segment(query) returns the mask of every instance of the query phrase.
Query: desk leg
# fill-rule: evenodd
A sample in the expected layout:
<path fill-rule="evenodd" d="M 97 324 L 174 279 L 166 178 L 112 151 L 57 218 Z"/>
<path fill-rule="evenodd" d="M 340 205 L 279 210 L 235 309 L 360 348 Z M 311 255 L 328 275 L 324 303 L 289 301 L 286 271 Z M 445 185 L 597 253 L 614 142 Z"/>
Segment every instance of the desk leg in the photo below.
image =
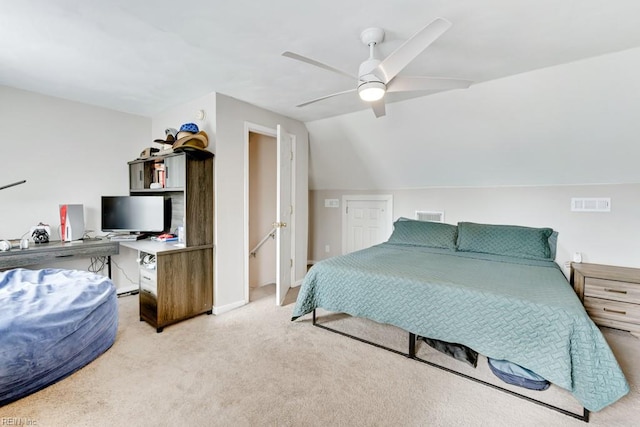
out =
<path fill-rule="evenodd" d="M 111 279 L 112 272 L 111 267 L 111 257 L 109 254 L 107 257 L 108 276 Z"/>

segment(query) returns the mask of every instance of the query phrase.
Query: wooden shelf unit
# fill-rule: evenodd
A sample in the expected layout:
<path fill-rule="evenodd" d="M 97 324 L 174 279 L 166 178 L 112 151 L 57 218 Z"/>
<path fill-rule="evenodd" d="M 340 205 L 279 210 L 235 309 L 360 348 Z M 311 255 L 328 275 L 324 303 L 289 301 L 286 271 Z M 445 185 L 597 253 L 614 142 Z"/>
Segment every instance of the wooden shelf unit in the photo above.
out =
<path fill-rule="evenodd" d="M 186 246 L 193 246 L 213 244 L 213 157 L 202 160 L 190 157 L 185 153 L 175 153 L 165 156 L 156 156 L 146 159 L 129 161 L 130 195 L 155 195 L 164 194 L 166 198 L 171 198 L 172 214 L 170 230 L 174 231 L 179 226 L 183 226 L 185 230 L 185 240 Z M 161 164 L 165 167 L 165 186 L 160 188 L 151 188 L 151 184 L 162 184 L 154 180 L 154 174 L 155 166 Z"/>
<path fill-rule="evenodd" d="M 164 327 L 203 313 L 212 314 L 213 292 L 213 248 L 209 245 L 198 247 L 165 250 L 165 245 L 158 244 L 157 249 L 146 247 L 140 250 L 141 259 L 149 255 L 155 256 L 156 269 L 148 269 L 141 263 L 140 268 L 140 318 L 156 328 L 156 332 L 162 332 Z"/>
<path fill-rule="evenodd" d="M 175 153 L 164 156 L 156 156 L 146 159 L 129 162 L 130 195 L 154 195 L 163 194 L 172 201 L 171 232 L 179 226 L 184 226 L 185 242 L 181 246 L 174 242 L 161 243 L 152 241 L 122 242 L 125 246 L 138 250 L 140 262 L 139 288 L 140 318 L 153 326 L 159 333 L 166 326 L 203 313 L 212 314 L 213 300 L 213 158 L 202 159 L 192 158 L 186 153 Z M 154 268 L 143 261 L 153 257 L 155 261 Z"/>

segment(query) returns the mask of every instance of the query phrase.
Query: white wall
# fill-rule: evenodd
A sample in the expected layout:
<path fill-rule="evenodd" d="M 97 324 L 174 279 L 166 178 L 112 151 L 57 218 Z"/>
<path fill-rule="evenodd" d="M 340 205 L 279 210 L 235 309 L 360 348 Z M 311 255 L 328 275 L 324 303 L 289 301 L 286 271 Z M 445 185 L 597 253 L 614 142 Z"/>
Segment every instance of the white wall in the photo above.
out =
<path fill-rule="evenodd" d="M 310 260 L 325 258 L 324 246 L 330 244 L 333 256 L 341 243 L 339 210 L 323 207 L 323 198 L 340 198 L 344 194 L 381 193 L 394 195 L 394 216 L 413 216 L 416 209 L 446 210 L 446 222 L 469 221 L 552 227 L 560 232 L 558 262 L 562 264 L 576 251 L 584 252 L 584 262 L 640 267 L 640 252 L 636 242 L 640 241 L 640 170 L 638 166 L 640 123 L 636 116 L 640 110 L 640 48 L 629 50 L 478 84 L 465 91 L 451 91 L 388 105 L 387 117 L 376 120 L 366 111 L 308 123 L 311 138 L 310 177 L 311 197 Z M 612 197 L 612 213 L 569 213 L 570 197 Z"/>
<path fill-rule="evenodd" d="M 310 135 L 310 189 L 377 189 L 443 186 L 544 185 L 619 183 L 640 182 L 640 168 L 636 165 L 640 154 L 640 121 L 637 117 L 640 110 L 640 48 L 624 51 L 474 85 L 469 89 L 444 92 L 430 96 L 389 104 L 386 117 L 376 119 L 369 110 L 307 123 Z"/>
<path fill-rule="evenodd" d="M 216 235 L 217 239 L 216 256 L 216 282 L 214 298 L 216 307 L 230 307 L 244 303 L 245 266 L 250 248 L 245 251 L 244 244 L 244 220 L 243 216 L 245 195 L 244 170 L 246 127 L 247 122 L 274 130 L 279 123 L 296 137 L 296 165 L 294 207 L 296 213 L 292 216 L 296 232 L 295 255 L 295 280 L 300 281 L 306 272 L 308 215 L 308 133 L 303 123 L 218 93 L 216 99 L 217 118 L 216 177 Z"/>
<path fill-rule="evenodd" d="M 313 221 L 310 230 L 310 258 L 315 261 L 339 254 L 341 246 L 341 209 L 325 208 L 323 202 L 327 198 L 340 198 L 345 194 L 392 194 L 394 202 L 393 211 L 394 220 L 402 216 L 415 219 L 415 210 L 445 211 L 445 222 L 453 224 L 463 221 L 496 224 L 509 224 L 536 227 L 550 227 L 559 232 L 556 260 L 560 266 L 571 260 L 574 252 L 582 252 L 584 262 L 635 267 L 640 267 L 640 204 L 638 200 L 640 184 L 609 184 L 605 185 L 584 185 L 517 187 L 449 188 L 432 188 L 405 190 L 391 190 L 371 192 L 325 190 L 311 191 L 310 200 Z M 572 197 L 611 197 L 612 208 L 610 213 L 579 213 L 570 211 L 570 201 Z M 330 245 L 333 251 L 329 254 L 323 253 L 325 245 Z"/>
<path fill-rule="evenodd" d="M 18 238 L 40 222 L 48 223 L 52 229 L 51 240 L 60 240 L 58 204 L 69 203 L 83 203 L 86 229 L 95 231 L 90 235 L 100 234 L 101 195 L 128 195 L 128 161 L 135 159 L 151 140 L 151 119 L 6 87 L 0 86 L 0 123 L 1 135 L 0 185 L 26 179 L 26 184 L 0 191 L 0 239 Z M 135 273 L 135 260 L 118 254 L 112 260 L 126 271 L 132 280 L 137 280 Z M 90 259 L 47 264 L 47 267 L 88 268 Z M 118 288 L 131 287 L 133 283 L 114 265 L 113 278 Z"/>

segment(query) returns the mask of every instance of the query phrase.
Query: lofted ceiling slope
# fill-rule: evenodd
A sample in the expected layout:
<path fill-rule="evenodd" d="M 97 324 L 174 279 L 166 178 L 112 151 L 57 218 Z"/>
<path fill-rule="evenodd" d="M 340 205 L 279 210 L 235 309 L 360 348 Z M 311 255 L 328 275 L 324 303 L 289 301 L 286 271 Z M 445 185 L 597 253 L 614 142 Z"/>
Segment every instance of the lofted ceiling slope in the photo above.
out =
<path fill-rule="evenodd" d="M 200 0 L 108 0 L 0 0 L 0 84 L 140 115 L 149 116 L 208 93 L 218 92 L 305 122 L 367 109 L 355 95 L 352 99 L 336 98 L 297 109 L 296 104 L 328 94 L 353 88 L 356 82 L 281 56 L 283 51 L 292 51 L 354 73 L 369 53 L 358 38 L 362 29 L 380 25 L 387 33 L 379 50 L 384 57 L 435 17 L 445 17 L 454 25 L 400 74 L 464 78 L 478 83 L 640 46 L 640 3 L 636 0 L 549 0 L 527 1 L 488 0 L 415 0 L 317 1 L 275 0 L 263 2 L 252 0 L 218 1 Z M 400 100 L 390 95 L 387 102 Z"/>

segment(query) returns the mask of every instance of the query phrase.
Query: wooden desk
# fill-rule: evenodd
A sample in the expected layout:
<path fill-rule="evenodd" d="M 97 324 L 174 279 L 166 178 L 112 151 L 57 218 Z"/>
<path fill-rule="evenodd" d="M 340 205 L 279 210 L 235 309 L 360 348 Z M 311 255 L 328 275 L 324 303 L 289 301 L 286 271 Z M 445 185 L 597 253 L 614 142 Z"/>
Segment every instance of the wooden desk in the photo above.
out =
<path fill-rule="evenodd" d="M 111 277 L 111 255 L 115 255 L 119 253 L 119 243 L 107 240 L 86 240 L 79 242 L 68 242 L 54 241 L 47 243 L 40 244 L 30 243 L 29 249 L 13 249 L 9 251 L 0 252 L 0 270 L 38 264 L 54 260 L 61 260 L 73 257 L 92 257 L 107 256 L 108 276 Z"/>
<path fill-rule="evenodd" d="M 162 332 L 164 327 L 203 313 L 212 314 L 213 302 L 213 244 L 185 247 L 174 242 L 157 242 L 149 240 L 119 242 L 124 246 L 138 251 L 139 267 L 139 293 L 140 321 L 144 320 L 155 328 L 157 332 Z M 152 265 L 145 265 L 146 259 Z"/>

